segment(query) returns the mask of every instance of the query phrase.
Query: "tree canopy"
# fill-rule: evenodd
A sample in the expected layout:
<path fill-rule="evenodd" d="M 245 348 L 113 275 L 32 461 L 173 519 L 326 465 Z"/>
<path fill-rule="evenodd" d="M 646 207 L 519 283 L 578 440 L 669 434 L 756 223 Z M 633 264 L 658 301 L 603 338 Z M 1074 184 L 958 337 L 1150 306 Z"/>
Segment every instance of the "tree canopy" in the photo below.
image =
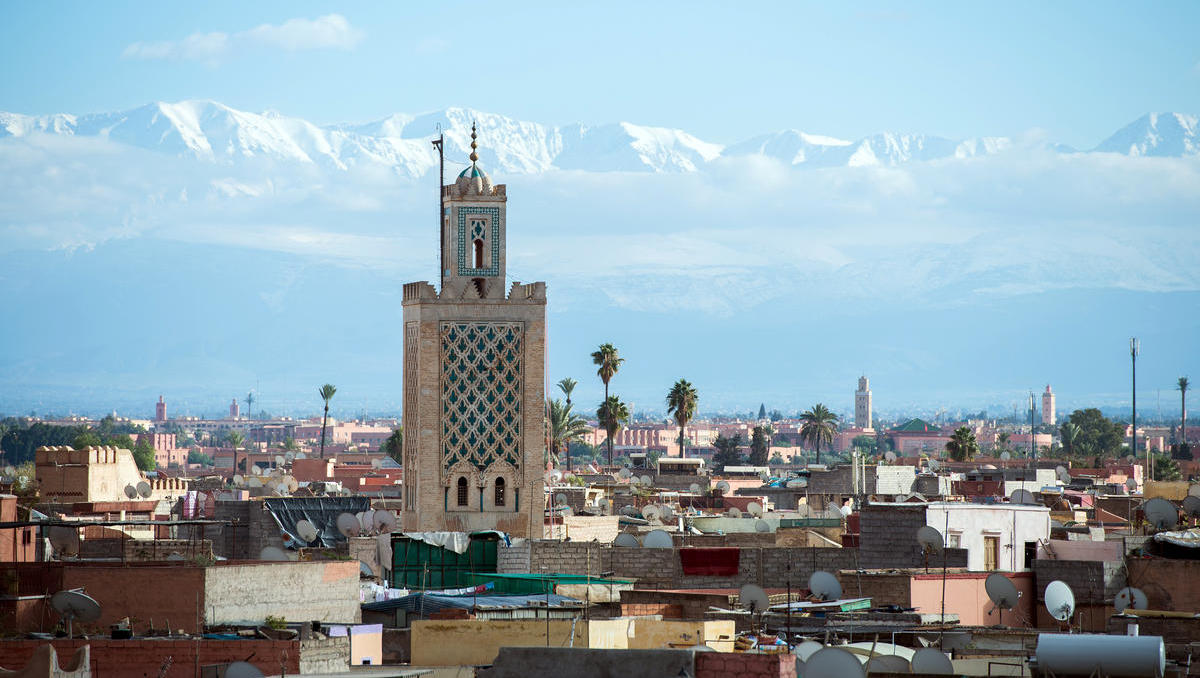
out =
<path fill-rule="evenodd" d="M 1071 446 L 1073 452 L 1076 456 L 1087 457 L 1111 457 L 1118 456 L 1124 443 L 1126 425 L 1107 419 L 1096 407 L 1073 411 L 1069 418 L 1069 422 L 1079 429 Z"/>
<path fill-rule="evenodd" d="M 820 451 L 823 443 L 826 447 L 831 447 L 836 430 L 837 422 L 837 416 L 821 403 L 817 403 L 813 408 L 800 414 L 800 418 L 803 422 L 800 433 L 801 440 L 806 443 L 814 445 L 816 450 L 816 462 L 820 464 Z"/>
<path fill-rule="evenodd" d="M 951 457 L 956 461 L 966 461 L 975 457 L 979 451 L 979 446 L 974 432 L 968 426 L 960 426 L 953 433 L 945 446 Z"/>
<path fill-rule="evenodd" d="M 751 466 L 764 466 L 768 464 L 768 456 L 770 443 L 769 439 L 774 430 L 768 425 L 757 425 L 752 429 L 750 445 L 749 462 Z"/>
<path fill-rule="evenodd" d="M 719 434 L 713 443 L 715 450 L 712 460 L 713 466 L 718 469 L 723 469 L 727 466 L 735 466 L 743 463 L 743 457 L 740 448 L 744 443 L 740 433 L 736 433 L 730 438 Z"/>

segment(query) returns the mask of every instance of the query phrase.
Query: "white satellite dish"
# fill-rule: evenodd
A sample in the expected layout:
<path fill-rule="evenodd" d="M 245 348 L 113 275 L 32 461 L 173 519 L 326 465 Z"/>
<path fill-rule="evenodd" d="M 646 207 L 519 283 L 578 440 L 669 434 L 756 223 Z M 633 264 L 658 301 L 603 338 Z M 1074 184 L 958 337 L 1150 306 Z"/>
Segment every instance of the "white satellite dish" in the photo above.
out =
<path fill-rule="evenodd" d="M 152 493 L 152 489 L 149 483 L 145 481 L 141 481 L 137 483 L 136 489 L 139 495 L 143 498 L 149 498 Z"/>
<path fill-rule="evenodd" d="M 867 674 L 878 673 L 903 674 L 907 674 L 911 673 L 911 667 L 909 661 L 900 655 L 890 654 L 892 655 L 876 655 L 867 660 L 864 666 Z"/>
<path fill-rule="evenodd" d="M 349 538 L 359 536 L 361 532 L 361 526 L 356 516 L 348 512 L 344 512 L 338 515 L 336 523 L 339 533 Z"/>
<path fill-rule="evenodd" d="M 1001 453 L 1000 458 L 1003 461 L 1010 461 L 1012 456 L 1010 452 L 1006 451 L 1005 451 Z"/>
<path fill-rule="evenodd" d="M 80 590 L 64 590 L 51 595 L 51 605 L 68 624 L 68 637 L 73 637 L 73 621 L 78 620 L 85 623 L 93 622 L 100 618 L 101 608 L 97 601 Z"/>
<path fill-rule="evenodd" d="M 369 510 L 357 514 L 356 516 L 359 520 L 362 533 L 369 534 L 374 531 L 374 515 L 375 511 L 372 509 L 367 509 Z"/>
<path fill-rule="evenodd" d="M 752 584 L 745 584 L 740 588 L 739 593 L 738 606 L 753 613 L 762 613 L 768 611 L 770 605 L 769 598 L 764 590 L 759 586 Z"/>
<path fill-rule="evenodd" d="M 798 659 L 802 661 L 806 661 L 815 653 L 825 647 L 817 641 L 809 640 L 804 640 L 795 647 L 793 652 Z"/>
<path fill-rule="evenodd" d="M 621 468 L 619 472 L 618 471 L 618 476 L 622 479 L 629 480 L 632 476 L 632 472 L 627 468 Z"/>
<path fill-rule="evenodd" d="M 1188 492 L 1188 496 L 1200 497 L 1200 484 L 1192 484 L 1189 488 Z"/>
<path fill-rule="evenodd" d="M 289 561 L 290 559 L 287 553 L 283 549 L 273 546 L 267 546 L 260 550 L 259 559 L 265 561 Z"/>
<path fill-rule="evenodd" d="M 550 475 L 550 480 L 554 483 L 559 483 L 562 479 L 562 473 L 558 470 L 553 470 Z"/>
<path fill-rule="evenodd" d="M 284 454 L 285 461 L 289 463 L 295 460 L 297 454 L 291 451 L 289 451 Z"/>
<path fill-rule="evenodd" d="M 284 456 L 278 454 L 274 456 L 274 463 L 278 466 L 282 466 L 285 464 L 286 460 Z"/>
<path fill-rule="evenodd" d="M 741 510 L 736 507 L 730 507 L 727 511 L 727 515 L 732 518 L 741 518 L 742 514 Z"/>
<path fill-rule="evenodd" d="M 263 486 L 263 484 L 259 477 L 255 476 L 251 476 L 247 481 L 247 486 L 251 488 L 258 488 Z"/>
<path fill-rule="evenodd" d="M 621 507 L 618 511 L 620 515 L 628 517 L 633 517 L 638 511 L 631 505 L 626 504 Z"/>
<path fill-rule="evenodd" d="M 841 585 L 834 575 L 825 571 L 816 571 L 809 577 L 808 587 L 812 595 L 823 601 L 831 601 L 841 599 L 843 593 Z"/>
<path fill-rule="evenodd" d="M 1037 503 L 1033 494 L 1027 490 L 1022 488 L 1016 488 L 1009 494 L 1010 503 L 1022 505 L 1034 505 Z"/>
<path fill-rule="evenodd" d="M 296 535 L 300 540 L 306 544 L 313 542 L 319 535 L 319 531 L 310 521 L 302 519 L 296 522 Z"/>
<path fill-rule="evenodd" d="M 554 504 L 557 506 L 564 506 L 568 505 L 568 500 L 567 496 L 563 493 L 558 493 L 554 495 Z"/>
<path fill-rule="evenodd" d="M 1053 618 L 1061 622 L 1069 620 L 1074 611 L 1075 603 L 1073 592 L 1067 584 L 1060 580 L 1054 580 L 1046 587 L 1044 596 L 1046 609 Z"/>
<path fill-rule="evenodd" d="M 1146 520 L 1159 531 L 1173 529 L 1178 523 L 1178 509 L 1170 501 L 1160 498 L 1154 498 L 1145 502 L 1141 507 Z"/>
<path fill-rule="evenodd" d="M 641 484 L 649 487 L 652 483 L 652 478 L 648 475 L 642 475 L 640 479 Z"/>
<path fill-rule="evenodd" d="M 1064 466 L 1060 465 L 1055 468 L 1056 477 L 1059 481 L 1065 484 L 1069 484 L 1072 480 L 1069 470 Z"/>
<path fill-rule="evenodd" d="M 661 516 L 660 510 L 656 505 L 651 504 L 643 507 L 641 511 L 643 518 L 650 521 L 657 521 Z"/>
<path fill-rule="evenodd" d="M 227 665 L 223 674 L 223 678 L 263 678 L 264 674 L 254 665 L 244 661 L 238 661 Z"/>
<path fill-rule="evenodd" d="M 760 519 L 756 519 L 754 527 L 756 532 L 763 533 L 767 533 L 771 531 L 770 524 L 764 520 Z"/>
<path fill-rule="evenodd" d="M 290 475 L 283 475 L 282 478 L 282 483 L 285 484 L 289 493 L 294 492 L 299 488 L 299 483 L 294 476 Z"/>
<path fill-rule="evenodd" d="M 380 458 L 373 458 L 371 464 L 373 469 L 378 469 L 382 468 L 383 464 L 383 460 Z"/>
<path fill-rule="evenodd" d="M 921 546 L 923 551 L 927 553 L 940 553 L 944 547 L 944 538 L 940 531 L 931 526 L 927 525 L 921 527 L 917 532 L 916 539 Z"/>
<path fill-rule="evenodd" d="M 64 526 L 52 526 L 47 529 L 46 534 L 53 548 L 55 553 L 60 559 L 64 557 L 75 557 L 79 554 L 80 540 L 77 529 Z"/>
<path fill-rule="evenodd" d="M 727 494 L 730 489 L 730 484 L 726 481 L 722 480 L 717 483 L 716 488 L 717 491 L 723 494 Z"/>
<path fill-rule="evenodd" d="M 645 548 L 672 548 L 674 544 L 670 534 L 662 530 L 653 530 L 645 534 L 642 540 L 642 546 Z"/>
<path fill-rule="evenodd" d="M 601 498 L 597 503 L 597 507 L 607 515 L 611 512 L 611 502 L 606 498 Z"/>
<path fill-rule="evenodd" d="M 660 512 L 660 520 L 664 521 L 671 520 L 674 515 L 674 511 L 669 504 L 659 504 L 658 508 Z"/>
<path fill-rule="evenodd" d="M 397 528 L 397 520 L 395 514 L 388 510 L 376 510 L 373 519 L 375 531 L 381 534 L 389 534 Z"/>
<path fill-rule="evenodd" d="M 985 581 L 985 590 L 994 605 L 993 609 L 1012 610 L 1017 605 L 1020 594 L 1011 580 L 1003 574 L 996 572 L 989 575 Z"/>
<path fill-rule="evenodd" d="M 235 474 L 232 478 L 233 485 L 238 486 L 242 486 L 245 482 L 245 478 L 239 474 Z"/>
<path fill-rule="evenodd" d="M 256 464 L 251 464 L 250 468 L 253 475 L 257 476 L 261 476 L 264 470 Z"/>
<path fill-rule="evenodd" d="M 128 499 L 133 499 L 138 497 L 138 492 L 136 487 L 131 484 L 127 484 L 124 489 L 124 492 Z"/>
<path fill-rule="evenodd" d="M 867 674 L 863 664 L 856 655 L 844 649 L 836 647 L 824 647 L 811 655 L 805 662 L 803 678 L 863 678 Z"/>
<path fill-rule="evenodd" d="M 887 451 L 884 456 L 885 460 L 889 463 L 894 463 L 898 458 L 896 454 L 891 451 Z"/>
<path fill-rule="evenodd" d="M 689 487 L 689 492 L 692 494 L 700 494 L 702 490 L 701 486 L 697 483 L 691 483 Z"/>
<path fill-rule="evenodd" d="M 1126 609 L 1143 610 L 1148 609 L 1148 600 L 1146 594 L 1138 588 L 1131 587 L 1127 587 L 1120 590 L 1114 599 L 1114 607 L 1118 613 L 1123 613 Z"/>
<path fill-rule="evenodd" d="M 747 512 L 756 517 L 761 517 L 763 514 L 763 508 L 761 504 L 752 501 L 747 504 Z"/>
<path fill-rule="evenodd" d="M 295 459 L 306 459 L 307 457 L 306 453 L 301 452 L 297 452 L 296 454 L 295 452 Z"/>
<path fill-rule="evenodd" d="M 636 548 L 641 546 L 641 544 L 636 536 L 627 532 L 623 532 L 618 534 L 613 543 L 614 547 L 629 547 Z"/>
<path fill-rule="evenodd" d="M 951 675 L 955 673 L 952 662 L 940 649 L 932 647 L 926 647 L 918 650 L 913 654 L 910 664 L 912 673 L 927 675 Z"/>
<path fill-rule="evenodd" d="M 1185 497 L 1182 503 L 1182 506 L 1185 513 L 1192 517 L 1200 517 L 1200 497 L 1190 494 Z"/>

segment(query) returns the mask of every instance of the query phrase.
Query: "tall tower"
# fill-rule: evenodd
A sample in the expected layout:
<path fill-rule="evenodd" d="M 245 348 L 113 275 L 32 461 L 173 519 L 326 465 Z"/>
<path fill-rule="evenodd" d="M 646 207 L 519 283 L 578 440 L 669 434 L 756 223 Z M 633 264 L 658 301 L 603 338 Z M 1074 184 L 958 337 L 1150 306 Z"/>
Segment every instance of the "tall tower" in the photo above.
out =
<path fill-rule="evenodd" d="M 497 529 L 519 537 L 541 537 L 543 521 L 544 397 L 546 322 L 546 283 L 512 284 L 506 295 L 506 186 L 494 184 L 477 165 L 476 129 L 472 126 L 471 165 L 450 185 L 442 186 L 441 290 L 424 281 L 405 284 L 403 296 L 403 426 L 404 506 L 401 525 L 405 531 L 465 531 Z"/>
<path fill-rule="evenodd" d="M 229 407 L 229 419 L 235 420 L 239 418 L 240 414 L 240 407 L 237 399 L 233 398 Z"/>
<path fill-rule="evenodd" d="M 862 375 L 858 381 L 858 389 L 855 394 L 855 427 L 863 429 L 868 429 L 872 427 L 872 396 L 869 386 L 869 379 Z"/>
<path fill-rule="evenodd" d="M 160 395 L 158 401 L 155 406 L 155 422 L 165 422 L 167 418 L 166 413 L 166 405 L 162 395 Z"/>
<path fill-rule="evenodd" d="M 1053 393 L 1050 385 L 1048 383 L 1042 396 L 1042 401 L 1041 424 L 1052 426 L 1056 424 L 1055 394 Z"/>

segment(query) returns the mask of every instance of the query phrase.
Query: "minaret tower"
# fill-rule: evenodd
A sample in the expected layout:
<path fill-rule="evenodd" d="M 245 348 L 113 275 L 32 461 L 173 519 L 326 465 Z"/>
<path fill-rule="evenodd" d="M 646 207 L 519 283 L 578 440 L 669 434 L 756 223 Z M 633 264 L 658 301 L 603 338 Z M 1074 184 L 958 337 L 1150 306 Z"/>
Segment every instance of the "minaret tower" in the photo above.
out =
<path fill-rule="evenodd" d="M 858 382 L 858 389 L 855 394 L 855 428 L 868 429 L 872 428 L 872 396 L 869 386 L 869 381 L 867 377 L 861 376 Z"/>
<path fill-rule="evenodd" d="M 1048 383 L 1042 396 L 1042 406 L 1041 421 L 1043 425 L 1052 426 L 1056 424 L 1056 407 L 1055 403 L 1056 395 L 1051 391 L 1051 387 Z"/>

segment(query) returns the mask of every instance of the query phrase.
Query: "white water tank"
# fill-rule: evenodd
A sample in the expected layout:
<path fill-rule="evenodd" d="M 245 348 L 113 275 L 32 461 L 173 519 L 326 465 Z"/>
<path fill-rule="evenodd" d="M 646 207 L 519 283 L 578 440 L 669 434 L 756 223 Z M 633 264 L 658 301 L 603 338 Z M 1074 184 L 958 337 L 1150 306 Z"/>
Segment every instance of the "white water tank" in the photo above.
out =
<path fill-rule="evenodd" d="M 1157 636 L 1129 636 L 1094 634 L 1039 634 L 1036 655 L 1038 669 L 1041 674 L 1060 676 L 1087 676 L 1097 674 L 1113 678 L 1161 678 L 1165 671 L 1165 648 L 1162 638 Z"/>

